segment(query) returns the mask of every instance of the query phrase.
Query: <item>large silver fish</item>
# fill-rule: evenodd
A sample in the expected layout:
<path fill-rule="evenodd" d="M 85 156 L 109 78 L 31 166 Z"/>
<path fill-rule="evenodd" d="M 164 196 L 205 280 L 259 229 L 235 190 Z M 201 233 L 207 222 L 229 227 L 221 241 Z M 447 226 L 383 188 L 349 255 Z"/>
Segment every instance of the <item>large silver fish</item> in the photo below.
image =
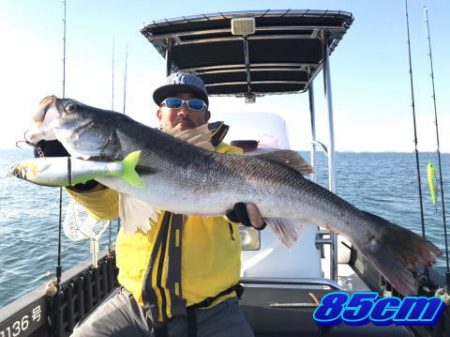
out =
<path fill-rule="evenodd" d="M 125 198 L 137 199 L 155 209 L 163 209 L 182 214 L 212 216 L 224 215 L 237 202 L 253 203 L 257 205 L 263 217 L 280 235 L 280 227 L 283 241 L 295 240 L 295 226 L 300 223 L 313 223 L 327 228 L 348 238 L 360 252 L 372 261 L 380 273 L 403 295 L 417 293 L 417 283 L 410 270 L 416 267 L 430 266 L 441 252 L 435 245 L 410 231 L 373 214 L 360 210 L 336 195 L 303 177 L 298 168 L 301 163 L 294 152 L 283 151 L 262 155 L 246 157 L 220 154 L 199 148 L 137 122 L 122 114 L 98 109 L 70 99 L 58 99 L 52 95 L 42 100 L 39 111 L 34 115 L 34 127 L 27 135 L 28 140 L 35 143 L 42 139 L 58 139 L 72 156 L 87 160 L 118 161 L 135 151 L 141 151 L 138 167 L 144 188 L 134 187 L 119 177 L 98 177 L 98 181 L 122 193 Z"/>

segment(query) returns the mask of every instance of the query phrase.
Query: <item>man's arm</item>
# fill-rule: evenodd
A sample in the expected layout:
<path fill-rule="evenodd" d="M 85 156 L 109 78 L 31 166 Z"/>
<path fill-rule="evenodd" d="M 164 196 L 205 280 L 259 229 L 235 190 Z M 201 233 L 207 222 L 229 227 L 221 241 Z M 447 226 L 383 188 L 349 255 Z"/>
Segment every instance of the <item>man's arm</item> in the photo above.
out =
<path fill-rule="evenodd" d="M 110 189 L 100 184 L 87 191 L 78 191 L 70 187 L 66 189 L 67 193 L 87 211 L 89 215 L 96 219 L 109 220 L 118 218 L 118 192 Z"/>

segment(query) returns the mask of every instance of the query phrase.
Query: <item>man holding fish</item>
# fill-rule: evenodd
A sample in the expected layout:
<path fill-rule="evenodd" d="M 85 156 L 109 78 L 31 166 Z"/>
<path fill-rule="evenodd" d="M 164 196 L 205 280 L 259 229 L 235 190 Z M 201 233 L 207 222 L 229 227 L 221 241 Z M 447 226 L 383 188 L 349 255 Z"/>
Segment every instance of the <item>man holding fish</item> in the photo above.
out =
<path fill-rule="evenodd" d="M 230 336 L 253 336 L 253 332 L 240 311 L 238 304 L 241 242 L 237 223 L 228 221 L 223 217 L 185 216 L 161 210 L 146 229 L 130 232 L 123 228 L 119 232 L 116 243 L 116 256 L 122 290 L 100 306 L 74 331 L 73 336 Z M 168 83 L 154 91 L 154 101 L 158 104 L 157 117 L 160 123 L 160 130 L 174 135 L 206 125 L 210 117 L 207 92 L 202 79 L 192 74 L 176 73 L 168 78 Z M 117 192 L 90 180 L 87 184 L 79 184 L 68 188 L 69 194 L 87 209 L 91 215 L 99 219 L 110 219 L 118 217 L 119 201 Z M 254 204 L 237 203 L 227 214 L 231 220 L 262 229 L 265 225 Z M 221 142 L 227 130 L 225 125 L 218 123 L 211 132 L 205 127 L 207 141 L 202 146 L 221 153 L 241 153 L 241 150 Z M 131 209 L 127 213 L 136 212 L 132 218 L 137 218 L 143 210 Z M 72 165 L 77 166 L 77 158 L 71 158 Z M 110 167 L 111 172 L 123 172 Z M 76 177 L 72 177 L 72 183 L 78 183 Z M 68 155 L 60 151 L 59 156 Z M 133 180 L 125 178 L 132 185 Z M 48 151 L 52 145 L 47 143 Z"/>
<path fill-rule="evenodd" d="M 237 149 L 221 143 L 220 128 L 206 133 L 209 116 L 207 95 L 202 80 L 190 74 L 178 74 L 168 78 L 171 82 L 155 91 L 154 100 L 160 107 L 157 113 L 163 131 L 150 128 L 119 113 L 103 110 L 72 100 L 50 96 L 43 99 L 39 109 L 33 116 L 34 125 L 27 135 L 28 143 L 37 144 L 42 140 L 58 140 L 76 160 L 72 162 L 70 157 L 63 158 L 67 164 L 61 172 L 59 158 L 42 158 L 20 162 L 11 169 L 11 174 L 32 182 L 54 186 L 71 186 L 75 182 L 93 179 L 102 183 L 83 193 L 70 191 L 73 197 L 86 207 L 97 218 L 115 218 L 119 212 L 123 227 L 117 241 L 117 262 L 120 269 L 119 280 L 126 290 L 121 296 L 102 305 L 75 334 L 79 336 L 92 335 L 118 335 L 121 329 L 124 334 L 147 335 L 154 330 L 157 335 L 221 336 L 222 330 L 228 335 L 249 336 L 253 334 L 238 308 L 235 291 L 239 276 L 240 240 L 236 225 L 225 220 L 223 216 L 261 228 L 266 224 L 288 248 L 297 240 L 303 224 L 310 223 L 327 228 L 348 238 L 358 252 L 365 256 L 396 290 L 404 296 L 417 294 L 418 282 L 411 271 L 431 266 L 442 253 L 437 246 L 413 232 L 376 215 L 359 209 L 333 193 L 305 178 L 305 162 L 295 151 L 283 150 L 252 156 L 236 156 Z M 91 162 L 88 169 L 80 160 Z M 169 134 L 176 131 L 181 140 Z"/>

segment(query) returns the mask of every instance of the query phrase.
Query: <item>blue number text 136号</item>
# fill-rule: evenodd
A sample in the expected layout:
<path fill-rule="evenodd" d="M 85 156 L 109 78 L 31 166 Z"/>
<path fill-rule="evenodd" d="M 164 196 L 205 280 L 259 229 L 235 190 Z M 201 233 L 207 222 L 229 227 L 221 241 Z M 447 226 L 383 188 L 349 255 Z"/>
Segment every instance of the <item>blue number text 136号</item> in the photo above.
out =
<path fill-rule="evenodd" d="M 356 326 L 368 324 L 370 321 L 375 325 L 381 326 L 394 324 L 399 325 L 429 325 L 434 325 L 440 317 L 445 307 L 444 302 L 438 297 L 406 297 L 402 299 L 395 297 L 379 297 L 378 292 L 356 292 L 352 294 L 348 294 L 344 292 L 334 292 L 328 294 L 323 297 L 320 304 L 313 313 L 313 317 L 317 323 L 322 326 L 330 326 L 337 325 L 343 322 L 348 325 Z"/>

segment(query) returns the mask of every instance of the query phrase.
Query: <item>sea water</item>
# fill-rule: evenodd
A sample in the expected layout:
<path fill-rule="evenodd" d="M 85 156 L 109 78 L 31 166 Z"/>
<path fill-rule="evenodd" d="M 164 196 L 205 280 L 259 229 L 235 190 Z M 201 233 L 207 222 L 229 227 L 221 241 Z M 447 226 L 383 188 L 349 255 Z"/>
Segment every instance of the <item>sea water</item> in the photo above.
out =
<path fill-rule="evenodd" d="M 0 150 L 0 307 L 5 305 L 37 287 L 44 289 L 46 284 L 55 277 L 55 270 L 57 263 L 59 220 L 59 201 L 60 189 L 56 187 L 47 187 L 35 185 L 13 177 L 7 177 L 7 173 L 12 164 L 23 159 L 33 158 L 32 150 L 14 150 Z M 63 233 L 62 238 L 62 263 L 63 271 L 67 270 L 77 263 L 90 257 L 90 240 L 71 241 Z M 100 250 L 108 248 L 109 242 L 109 228 L 103 234 L 100 241 Z M 62 220 L 64 220 L 66 209 L 70 200 L 68 194 L 63 190 L 62 207 Z M 113 223 L 110 236 L 114 239 L 117 232 L 117 224 Z"/>
<path fill-rule="evenodd" d="M 0 307 L 38 287 L 43 287 L 54 275 L 57 262 L 58 229 L 59 219 L 59 188 L 42 187 L 11 177 L 6 177 L 9 168 L 16 161 L 32 157 L 32 152 L 28 150 L 12 149 L 14 150 L 0 150 Z M 418 233 L 422 233 L 415 157 L 414 153 L 336 153 L 335 161 L 336 169 L 336 186 L 337 194 L 361 209 L 377 214 Z M 432 204 L 426 178 L 426 164 L 431 161 L 437 166 L 437 158 L 435 153 L 421 153 L 420 157 L 426 237 L 444 251 L 444 237 L 441 204 L 436 207 Z M 62 267 L 66 270 L 90 256 L 89 241 L 71 241 L 63 235 L 62 248 Z M 327 172 L 327 162 L 324 154 L 318 154 L 318 167 L 317 171 L 318 183 L 328 187 Z M 445 153 L 442 157 L 443 162 L 444 190 L 450 197 L 450 155 Z M 105 249 L 109 241 L 108 229 L 102 236 L 100 249 Z M 438 268 L 444 271 L 446 264 L 445 255 L 438 260 Z M 69 198 L 63 191 L 63 219 Z M 114 225 L 112 229 L 113 238 L 118 229 Z M 309 153 L 301 153 L 309 160 Z M 446 205 L 450 204 L 450 200 L 446 198 Z"/>

